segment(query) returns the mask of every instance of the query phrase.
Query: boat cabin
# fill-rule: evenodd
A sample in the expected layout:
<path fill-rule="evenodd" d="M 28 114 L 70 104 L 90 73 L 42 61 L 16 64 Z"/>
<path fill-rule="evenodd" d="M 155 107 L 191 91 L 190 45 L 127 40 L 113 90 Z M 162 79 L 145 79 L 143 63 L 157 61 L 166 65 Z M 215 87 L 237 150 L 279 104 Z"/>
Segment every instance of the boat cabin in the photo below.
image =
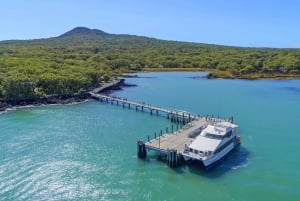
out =
<path fill-rule="evenodd" d="M 234 124 L 227 122 L 222 122 L 212 125 L 208 125 L 205 129 L 204 128 L 198 137 L 189 145 L 188 150 L 191 154 L 192 153 L 205 157 L 209 156 L 213 153 L 220 149 L 218 149 L 218 147 L 221 143 L 222 141 L 226 139 L 230 139 L 226 144 L 225 142 L 224 146 L 231 143 L 232 139 L 229 138 L 231 138 L 233 134 L 237 132 L 238 126 Z"/>

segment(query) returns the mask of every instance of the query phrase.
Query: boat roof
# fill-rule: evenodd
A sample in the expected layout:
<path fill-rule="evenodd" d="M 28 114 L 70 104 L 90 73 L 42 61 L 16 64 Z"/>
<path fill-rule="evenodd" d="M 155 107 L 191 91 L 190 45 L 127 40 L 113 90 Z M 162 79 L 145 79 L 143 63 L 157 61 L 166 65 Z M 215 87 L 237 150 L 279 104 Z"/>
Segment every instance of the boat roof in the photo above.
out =
<path fill-rule="evenodd" d="M 237 128 L 238 126 L 238 125 L 225 121 L 221 122 L 219 122 L 214 124 L 215 126 L 222 127 L 226 127 Z"/>
<path fill-rule="evenodd" d="M 215 135 L 223 136 L 224 135 L 228 132 L 234 128 L 237 128 L 238 126 L 229 122 L 221 122 L 217 123 L 213 125 L 209 125 L 202 131 L 204 132 Z"/>
<path fill-rule="evenodd" d="M 206 137 L 200 135 L 189 145 L 189 149 L 190 148 L 201 151 L 214 151 L 220 143 L 223 140 L 219 139 L 215 139 Z"/>

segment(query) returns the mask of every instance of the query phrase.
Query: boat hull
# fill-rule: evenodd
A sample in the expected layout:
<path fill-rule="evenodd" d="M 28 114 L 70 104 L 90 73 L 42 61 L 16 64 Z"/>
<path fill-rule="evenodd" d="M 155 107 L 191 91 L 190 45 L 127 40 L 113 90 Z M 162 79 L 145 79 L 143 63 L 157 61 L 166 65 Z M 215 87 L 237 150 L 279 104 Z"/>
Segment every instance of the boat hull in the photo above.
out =
<path fill-rule="evenodd" d="M 212 156 L 204 159 L 200 158 L 199 159 L 191 157 L 187 154 L 185 154 L 183 155 L 185 160 L 189 162 L 197 161 L 201 163 L 206 171 L 211 169 L 220 163 L 222 160 L 224 158 L 230 153 L 237 147 L 239 146 L 239 143 L 232 142 L 234 143 L 231 144 L 219 153 Z"/>

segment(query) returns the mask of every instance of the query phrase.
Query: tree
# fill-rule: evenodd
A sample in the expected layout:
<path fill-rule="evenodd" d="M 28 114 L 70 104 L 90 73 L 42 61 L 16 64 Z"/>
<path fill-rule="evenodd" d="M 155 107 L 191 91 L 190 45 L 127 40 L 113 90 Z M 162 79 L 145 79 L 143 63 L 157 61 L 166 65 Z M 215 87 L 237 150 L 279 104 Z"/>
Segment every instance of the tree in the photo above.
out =
<path fill-rule="evenodd" d="M 31 80 L 29 78 L 19 74 L 15 74 L 17 75 L 13 75 L 6 78 L 3 83 L 2 91 L 4 98 L 12 100 L 18 100 L 34 98 L 36 96 L 34 91 L 36 84 Z"/>

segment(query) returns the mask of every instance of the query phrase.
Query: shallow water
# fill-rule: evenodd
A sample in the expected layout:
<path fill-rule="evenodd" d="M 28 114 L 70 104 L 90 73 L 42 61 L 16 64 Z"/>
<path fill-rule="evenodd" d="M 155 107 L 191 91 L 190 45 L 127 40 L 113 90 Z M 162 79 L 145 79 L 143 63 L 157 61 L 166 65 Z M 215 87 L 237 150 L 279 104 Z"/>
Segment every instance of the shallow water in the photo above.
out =
<path fill-rule="evenodd" d="M 164 163 L 157 160 L 155 155 L 150 153 L 145 162 L 136 158 L 136 139 L 158 132 L 171 124 L 166 119 L 94 101 L 81 104 L 57 106 L 45 106 L 33 108 L 25 108 L 0 115 L 0 200 L 224 200 L 297 200 L 300 194 L 297 188 L 300 184 L 300 168 L 298 144 L 300 139 L 300 80 L 260 80 L 256 81 L 216 79 L 212 80 L 190 78 L 201 74 L 192 72 L 182 73 L 152 73 L 138 74 L 146 78 L 131 78 L 126 81 L 139 86 L 126 89 L 113 94 L 137 101 L 145 102 L 164 107 L 180 109 L 203 115 L 210 114 L 228 117 L 233 116 L 236 123 L 240 125 L 242 146 L 211 171 L 205 172 L 196 165 L 184 166 L 173 170 Z"/>

